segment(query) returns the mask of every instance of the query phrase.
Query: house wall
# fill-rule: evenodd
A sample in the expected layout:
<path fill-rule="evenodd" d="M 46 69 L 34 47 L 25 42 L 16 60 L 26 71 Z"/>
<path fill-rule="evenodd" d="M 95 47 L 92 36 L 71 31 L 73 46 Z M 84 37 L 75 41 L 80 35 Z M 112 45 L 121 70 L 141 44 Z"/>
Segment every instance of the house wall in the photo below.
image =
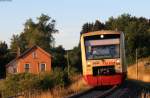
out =
<path fill-rule="evenodd" d="M 16 73 L 17 69 L 17 62 L 15 60 L 6 70 L 7 72 L 12 74 L 15 73 Z"/>
<path fill-rule="evenodd" d="M 30 64 L 30 71 L 28 72 L 32 73 L 37 74 L 40 72 L 40 66 L 38 66 L 42 63 L 46 64 L 46 71 L 51 71 L 51 56 L 47 55 L 45 52 L 38 48 L 34 49 L 18 60 L 17 72 L 20 73 L 26 72 L 25 71 L 24 65 L 26 64 Z M 36 54 L 36 55 L 34 59 L 33 52 L 37 53 Z"/>

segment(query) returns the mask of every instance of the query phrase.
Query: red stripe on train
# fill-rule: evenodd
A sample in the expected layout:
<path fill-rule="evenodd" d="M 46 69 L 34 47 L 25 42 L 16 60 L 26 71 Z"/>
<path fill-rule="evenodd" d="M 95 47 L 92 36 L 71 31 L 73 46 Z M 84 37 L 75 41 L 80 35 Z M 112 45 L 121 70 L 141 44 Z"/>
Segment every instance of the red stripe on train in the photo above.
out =
<path fill-rule="evenodd" d="M 84 76 L 85 82 L 86 80 L 88 84 L 92 86 L 101 86 L 112 85 L 116 85 L 120 84 L 125 80 L 126 74 L 125 73 L 123 74 L 120 73 L 120 74 L 111 75 L 107 76 L 100 76 L 86 75 Z"/>

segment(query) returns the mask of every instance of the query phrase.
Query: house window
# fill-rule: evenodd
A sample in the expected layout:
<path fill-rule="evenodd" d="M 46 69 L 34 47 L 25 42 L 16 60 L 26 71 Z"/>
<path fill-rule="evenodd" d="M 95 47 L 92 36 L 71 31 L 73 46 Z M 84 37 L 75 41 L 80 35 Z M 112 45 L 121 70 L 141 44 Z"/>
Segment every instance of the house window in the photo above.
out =
<path fill-rule="evenodd" d="M 25 64 L 24 66 L 25 72 L 29 72 L 30 66 L 30 64 Z"/>
<path fill-rule="evenodd" d="M 37 55 L 35 51 L 32 53 L 32 55 L 34 59 L 37 58 Z"/>
<path fill-rule="evenodd" d="M 46 71 L 46 64 L 42 63 L 41 65 L 40 63 L 40 71 L 42 72 Z"/>

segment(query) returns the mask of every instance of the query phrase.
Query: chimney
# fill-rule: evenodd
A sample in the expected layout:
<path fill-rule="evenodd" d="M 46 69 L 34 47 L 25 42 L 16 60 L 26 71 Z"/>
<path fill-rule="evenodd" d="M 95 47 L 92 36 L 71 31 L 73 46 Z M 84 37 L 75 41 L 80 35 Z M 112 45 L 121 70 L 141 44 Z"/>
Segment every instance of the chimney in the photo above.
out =
<path fill-rule="evenodd" d="M 17 50 L 17 59 L 20 55 L 20 47 L 18 45 Z"/>

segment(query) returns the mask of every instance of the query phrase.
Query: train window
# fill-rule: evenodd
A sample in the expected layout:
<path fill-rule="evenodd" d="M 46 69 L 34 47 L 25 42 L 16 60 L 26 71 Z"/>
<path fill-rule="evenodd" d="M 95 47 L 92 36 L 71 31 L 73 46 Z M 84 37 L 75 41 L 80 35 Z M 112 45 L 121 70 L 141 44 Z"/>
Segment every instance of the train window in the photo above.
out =
<path fill-rule="evenodd" d="M 87 59 L 98 59 L 113 58 L 119 58 L 119 44 L 116 44 L 112 45 L 106 45 L 92 46 L 85 46 L 87 47 L 86 50 L 86 55 Z"/>
<path fill-rule="evenodd" d="M 85 37 L 84 40 L 93 40 L 106 39 L 113 39 L 120 38 L 120 34 L 106 34 L 104 35 L 103 36 L 103 37 L 100 37 L 100 35 L 88 36 Z M 104 37 L 104 36 L 105 36 L 106 37 Z"/>
<path fill-rule="evenodd" d="M 88 36 L 84 37 L 86 53 L 86 58 L 90 60 L 95 59 L 108 59 L 119 58 L 120 54 L 120 35 L 118 34 L 105 34 L 105 37 L 102 37 L 101 39 L 100 35 Z"/>

